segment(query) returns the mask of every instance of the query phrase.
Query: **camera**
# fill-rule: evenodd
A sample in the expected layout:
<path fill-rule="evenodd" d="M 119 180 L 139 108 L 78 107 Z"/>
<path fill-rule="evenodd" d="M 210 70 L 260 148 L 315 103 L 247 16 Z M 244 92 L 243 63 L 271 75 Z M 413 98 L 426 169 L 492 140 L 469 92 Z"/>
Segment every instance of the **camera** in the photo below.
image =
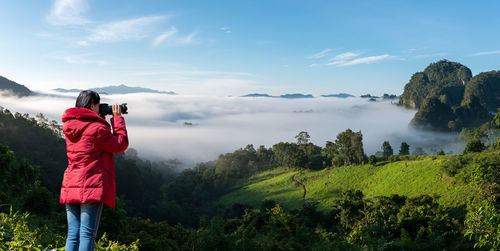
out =
<path fill-rule="evenodd" d="M 107 115 L 111 115 L 113 114 L 112 109 L 112 105 L 107 104 L 105 103 L 101 103 L 99 107 L 99 114 L 101 117 L 105 117 Z M 128 103 L 123 103 L 119 105 L 122 114 L 127 114 L 127 109 L 128 111 L 127 104 Z"/>

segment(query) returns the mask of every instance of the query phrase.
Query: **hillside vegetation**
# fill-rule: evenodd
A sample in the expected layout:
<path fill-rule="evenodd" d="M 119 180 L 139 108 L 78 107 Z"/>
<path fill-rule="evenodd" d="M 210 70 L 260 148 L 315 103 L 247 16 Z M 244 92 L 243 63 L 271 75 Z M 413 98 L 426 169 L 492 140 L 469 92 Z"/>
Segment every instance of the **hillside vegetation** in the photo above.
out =
<path fill-rule="evenodd" d="M 460 63 L 441 60 L 426 67 L 424 71 L 415 73 L 404 87 L 404 91 L 399 100 L 399 104 L 406 107 L 418 110 L 411 122 L 411 124 L 419 128 L 427 130 L 450 131 L 459 131 L 465 128 L 474 128 L 482 124 L 491 119 L 490 111 L 495 113 L 500 106 L 500 75 L 498 71 L 493 71 L 480 73 L 472 77 L 470 69 Z"/>
<path fill-rule="evenodd" d="M 441 156 L 435 160 L 430 156 L 422 156 L 419 160 L 407 161 L 399 161 L 391 163 L 383 162 L 376 166 L 368 165 L 354 165 L 345 167 L 329 168 L 317 171 L 311 170 L 300 171 L 294 168 L 287 168 L 283 167 L 257 174 L 250 178 L 244 183 L 234 187 L 232 191 L 221 197 L 220 203 L 227 206 L 237 203 L 246 204 L 257 207 L 265 200 L 272 200 L 281 204 L 287 208 L 294 209 L 300 209 L 304 202 L 302 198 L 303 188 L 295 184 L 291 179 L 293 175 L 306 186 L 307 190 L 306 200 L 310 200 L 318 203 L 318 208 L 322 210 L 330 210 L 342 197 L 342 192 L 348 190 L 360 190 L 369 198 L 379 196 L 388 196 L 395 194 L 413 197 L 426 194 L 439 196 L 438 202 L 449 207 L 464 205 L 466 201 L 474 192 L 475 188 L 454 177 L 449 177 L 442 172 L 441 166 L 448 156 Z"/>
<path fill-rule="evenodd" d="M 27 96 L 31 95 L 32 93 L 26 86 L 19 84 L 4 77 L 0 76 L 0 91 L 7 91 L 8 94 L 12 94 L 20 97 Z"/>

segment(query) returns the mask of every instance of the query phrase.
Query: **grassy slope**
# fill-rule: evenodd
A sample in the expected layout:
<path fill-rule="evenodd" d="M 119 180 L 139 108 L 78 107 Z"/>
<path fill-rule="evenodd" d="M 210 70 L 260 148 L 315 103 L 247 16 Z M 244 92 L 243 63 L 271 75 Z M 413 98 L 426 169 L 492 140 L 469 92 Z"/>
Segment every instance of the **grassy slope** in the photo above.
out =
<path fill-rule="evenodd" d="M 443 160 L 444 156 L 435 160 L 430 157 L 422 160 L 408 161 L 406 167 L 404 161 L 389 163 L 382 163 L 375 167 L 370 165 L 330 168 L 318 171 L 304 171 L 300 173 L 295 169 L 281 168 L 257 174 L 222 197 L 219 202 L 225 205 L 230 205 L 234 203 L 246 203 L 258 207 L 264 199 L 270 199 L 278 202 L 290 209 L 298 209 L 302 204 L 303 187 L 294 184 L 291 179 L 292 175 L 297 174 L 296 178 L 305 184 L 307 188 L 307 199 L 319 202 L 319 208 L 325 210 L 331 208 L 335 201 L 341 198 L 343 190 L 352 189 L 362 190 L 367 198 L 383 195 L 398 194 L 414 197 L 422 194 L 439 195 L 441 204 L 448 206 L 454 206 L 465 204 L 466 198 L 473 193 L 474 189 L 453 178 L 448 177 L 440 171 L 440 165 Z"/>

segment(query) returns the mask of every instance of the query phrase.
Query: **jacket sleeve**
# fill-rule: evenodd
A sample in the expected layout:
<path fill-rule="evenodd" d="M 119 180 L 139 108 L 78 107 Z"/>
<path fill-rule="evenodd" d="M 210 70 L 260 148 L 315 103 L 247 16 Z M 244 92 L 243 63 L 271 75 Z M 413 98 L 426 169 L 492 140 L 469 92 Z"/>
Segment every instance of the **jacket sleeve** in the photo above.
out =
<path fill-rule="evenodd" d="M 123 152 L 127 149 L 128 145 L 128 137 L 124 119 L 122 116 L 114 116 L 111 120 L 111 124 L 113 128 L 113 133 L 107 128 L 102 127 L 98 129 L 96 142 L 98 147 L 104 151 L 112 153 L 119 153 Z"/>

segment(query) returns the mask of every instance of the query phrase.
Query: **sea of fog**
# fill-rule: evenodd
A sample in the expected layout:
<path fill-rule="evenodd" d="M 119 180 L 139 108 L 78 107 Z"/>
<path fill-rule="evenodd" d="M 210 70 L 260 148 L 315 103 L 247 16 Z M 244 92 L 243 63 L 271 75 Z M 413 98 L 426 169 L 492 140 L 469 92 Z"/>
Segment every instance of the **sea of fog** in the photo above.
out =
<path fill-rule="evenodd" d="M 183 163 L 182 167 L 191 167 L 197 162 L 213 160 L 223 153 L 231 152 L 252 143 L 256 149 L 260 144 L 269 147 L 278 142 L 295 142 L 295 136 L 301 131 L 308 131 L 313 143 L 323 147 L 326 141 L 334 141 L 337 134 L 349 128 L 355 131 L 362 131 L 365 152 L 369 155 L 381 150 L 382 141 L 389 141 L 396 154 L 402 141 L 409 143 L 411 152 L 417 146 L 422 147 L 426 152 L 437 151 L 444 146 L 445 151 L 460 151 L 463 145 L 454 142 L 456 135 L 418 131 L 410 127 L 409 123 L 416 111 L 400 107 L 389 101 L 372 102 L 361 98 L 316 98 L 294 99 L 271 98 L 213 97 L 141 93 L 120 95 L 101 95 L 101 103 L 128 103 L 129 114 L 124 115 L 129 135 L 130 147 L 135 148 L 141 157 L 158 160 L 177 158 Z M 60 121 L 64 110 L 74 106 L 77 93 L 67 93 L 45 92 L 34 96 L 21 98 L 0 96 L 0 105 L 12 112 L 28 113 L 33 116 L 41 112 L 51 120 Z"/>

